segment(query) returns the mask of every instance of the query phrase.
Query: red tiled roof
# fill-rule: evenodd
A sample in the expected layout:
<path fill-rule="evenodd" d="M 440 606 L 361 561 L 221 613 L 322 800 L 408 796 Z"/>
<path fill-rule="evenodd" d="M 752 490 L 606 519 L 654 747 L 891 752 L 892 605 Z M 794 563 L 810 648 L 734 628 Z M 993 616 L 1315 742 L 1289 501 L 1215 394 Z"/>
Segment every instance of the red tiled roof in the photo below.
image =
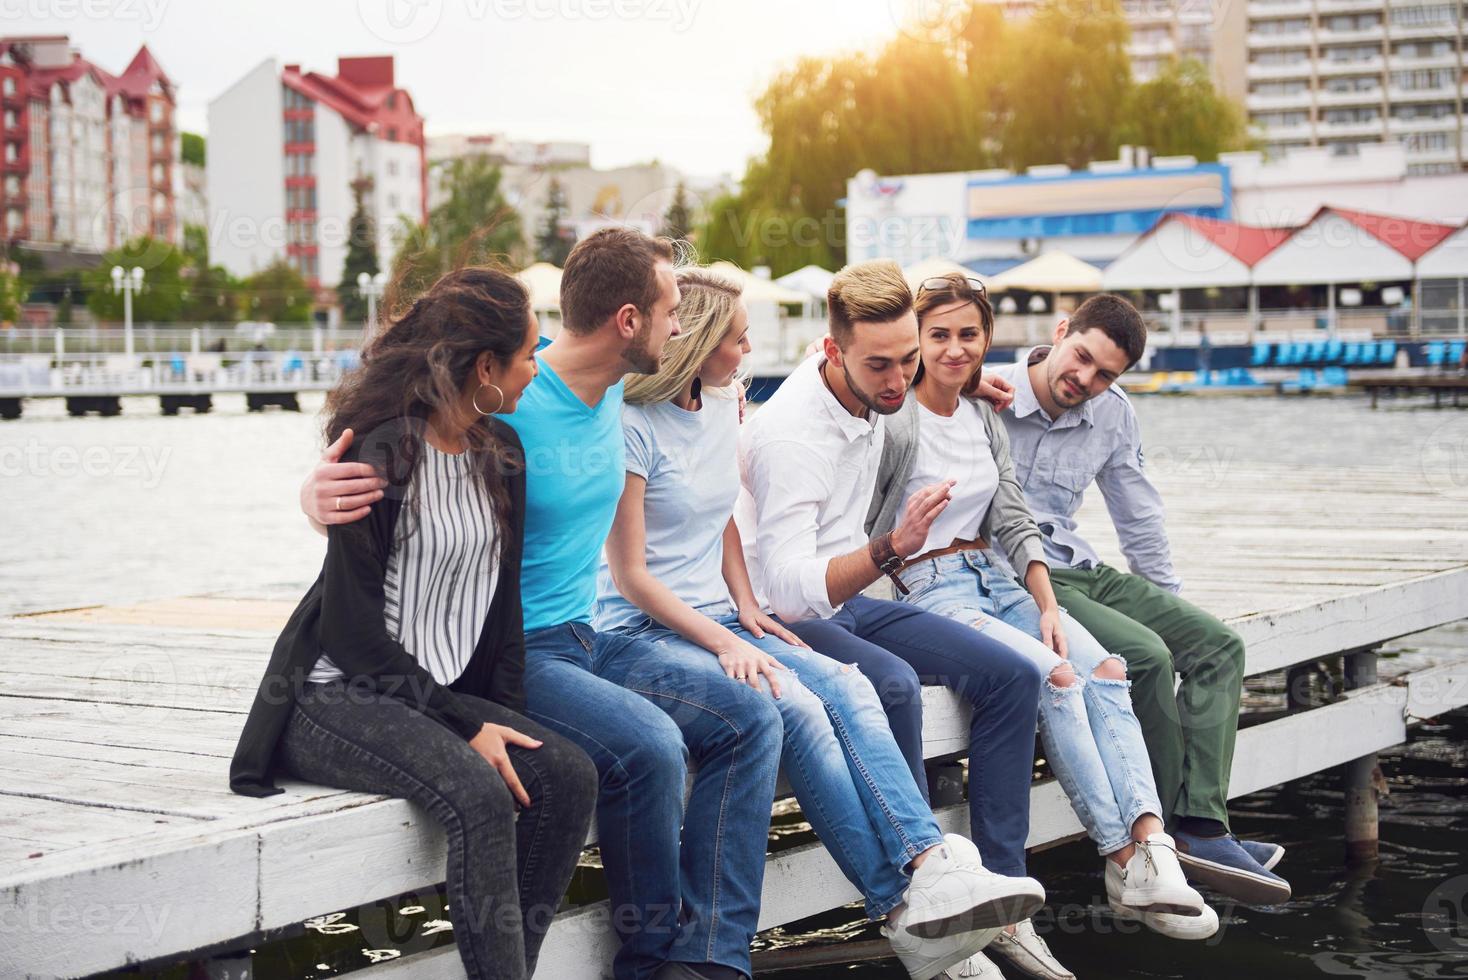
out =
<path fill-rule="evenodd" d="M 302 72 L 299 65 L 291 64 L 284 66 L 282 77 L 283 84 L 311 99 L 328 106 L 357 128 L 370 129 L 376 124 L 390 129 L 405 124 L 417 135 L 409 141 L 418 142 L 421 138 L 422 119 L 414 111 L 411 98 L 405 90 L 397 89 L 392 83 L 391 57 L 377 58 L 339 59 L 339 74 L 335 76 L 314 72 Z M 393 108 L 388 107 L 388 101 L 396 92 L 400 97 Z"/>
<path fill-rule="evenodd" d="M 1271 251 L 1290 237 L 1296 229 L 1289 227 L 1263 227 L 1178 213 L 1172 213 L 1163 218 L 1153 230 L 1168 220 L 1176 220 L 1186 224 L 1232 255 L 1247 267 L 1252 267 Z"/>
<path fill-rule="evenodd" d="M 1400 217 L 1328 206 L 1319 209 L 1311 219 L 1312 223 L 1325 213 L 1330 212 L 1341 216 L 1413 262 L 1456 231 L 1459 226 L 1414 220 Z"/>
<path fill-rule="evenodd" d="M 114 79 L 113 90 L 135 98 L 145 98 L 155 82 L 161 82 L 166 89 L 171 89 L 171 82 L 165 71 L 152 55 L 145 43 L 140 48 L 132 60 L 121 74 Z"/>

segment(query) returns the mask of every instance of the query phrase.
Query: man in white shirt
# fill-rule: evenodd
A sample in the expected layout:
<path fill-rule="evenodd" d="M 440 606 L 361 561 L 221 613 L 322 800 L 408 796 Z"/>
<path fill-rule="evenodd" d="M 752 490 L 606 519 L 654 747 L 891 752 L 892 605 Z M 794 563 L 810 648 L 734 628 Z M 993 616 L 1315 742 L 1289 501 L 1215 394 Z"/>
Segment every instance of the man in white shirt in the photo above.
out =
<path fill-rule="evenodd" d="M 1028 659 L 979 630 L 904 604 L 865 597 L 860 592 L 923 548 L 933 521 L 948 506 L 952 482 L 939 483 L 914 494 L 893 531 L 868 541 L 863 525 L 874 490 L 884 436 L 883 417 L 900 409 L 918 364 L 918 330 L 911 291 L 896 263 L 886 260 L 850 265 L 835 276 L 829 291 L 830 331 L 821 353 L 806 359 L 744 425 L 740 440 L 741 495 L 735 513 L 752 579 L 761 600 L 812 647 L 840 661 L 857 665 L 877 688 L 895 736 L 922 792 L 928 792 L 923 760 L 921 683 L 941 684 L 955 690 L 973 706 L 969 735 L 970 832 L 987 868 L 1003 875 L 1024 876 L 1030 788 L 1041 674 Z"/>

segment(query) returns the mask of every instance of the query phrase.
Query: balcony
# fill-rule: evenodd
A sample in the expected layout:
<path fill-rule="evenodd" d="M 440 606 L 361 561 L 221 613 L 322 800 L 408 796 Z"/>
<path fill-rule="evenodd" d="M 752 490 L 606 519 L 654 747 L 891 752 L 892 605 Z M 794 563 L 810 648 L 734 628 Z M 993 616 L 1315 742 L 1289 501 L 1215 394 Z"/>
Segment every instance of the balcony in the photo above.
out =
<path fill-rule="evenodd" d="M 1264 34 L 1251 29 L 1248 38 L 1248 49 L 1253 50 L 1280 48 L 1292 48 L 1309 47 L 1312 42 L 1312 32 L 1308 29 L 1286 33 Z"/>
<path fill-rule="evenodd" d="M 1384 28 L 1380 25 L 1360 29 L 1342 30 L 1331 30 L 1322 25 L 1316 36 L 1317 42 L 1322 48 L 1331 45 L 1349 45 L 1369 43 L 1378 44 L 1386 37 Z"/>
<path fill-rule="evenodd" d="M 1311 92 L 1307 89 L 1298 93 L 1288 94 L 1249 94 L 1246 98 L 1246 108 L 1251 112 L 1274 110 L 1308 109 L 1311 105 Z"/>
<path fill-rule="evenodd" d="M 1390 59 L 1391 69 L 1396 70 L 1433 69 L 1439 68 L 1454 69 L 1458 67 L 1457 55 L 1451 51 L 1444 54 L 1424 56 L 1397 55 L 1393 54 Z"/>
<path fill-rule="evenodd" d="M 1427 132 L 1454 132 L 1459 128 L 1460 120 L 1457 115 L 1449 115 L 1438 118 L 1426 118 L 1404 119 L 1393 118 L 1388 120 L 1388 132 L 1395 137 L 1399 137 L 1410 133 Z"/>
<path fill-rule="evenodd" d="M 1388 35 L 1392 40 L 1401 40 L 1420 39 L 1424 40 L 1453 39 L 1458 38 L 1460 31 L 1459 26 L 1450 21 L 1441 23 L 1421 24 L 1389 24 Z"/>
<path fill-rule="evenodd" d="M 1383 6 L 1381 0 L 1317 0 L 1316 11 L 1319 16 L 1325 17 L 1337 14 L 1372 13 L 1380 11 Z"/>
<path fill-rule="evenodd" d="M 1255 21 L 1292 16 L 1308 17 L 1313 9 L 1309 0 L 1283 0 L 1283 2 L 1272 2 L 1257 0 L 1250 0 L 1247 9 L 1247 14 L 1251 21 Z"/>
<path fill-rule="evenodd" d="M 1350 61 L 1321 58 L 1316 64 L 1317 74 L 1324 77 L 1335 77 L 1353 75 L 1375 75 L 1379 76 L 1384 69 L 1386 62 L 1380 56 L 1367 59 Z"/>
<path fill-rule="evenodd" d="M 1338 107 L 1380 105 L 1383 99 L 1383 91 L 1380 87 L 1372 90 L 1360 91 L 1336 92 L 1325 90 L 1318 91 L 1315 101 L 1317 105 L 1324 107 Z"/>
<path fill-rule="evenodd" d="M 1445 148 L 1425 149 L 1414 149 L 1406 146 L 1406 154 L 1410 164 L 1457 162 L 1458 158 L 1458 149 L 1451 139 Z"/>
<path fill-rule="evenodd" d="M 1458 87 L 1451 85 L 1432 88 L 1406 89 L 1390 86 L 1387 91 L 1388 100 L 1395 103 L 1400 102 L 1438 102 L 1455 100 L 1458 96 Z"/>
<path fill-rule="evenodd" d="M 1127 45 L 1128 55 L 1134 60 L 1144 58 L 1168 57 L 1177 54 L 1177 48 L 1171 37 L 1153 40 L 1133 41 Z"/>
<path fill-rule="evenodd" d="M 1314 137 L 1311 124 L 1307 121 L 1299 124 L 1266 126 L 1258 123 L 1251 123 L 1252 128 L 1258 132 L 1260 140 L 1267 143 L 1310 142 Z"/>
<path fill-rule="evenodd" d="M 1247 67 L 1246 76 L 1248 80 L 1276 80 L 1300 78 L 1308 79 L 1312 73 L 1312 66 L 1310 61 L 1306 59 L 1292 64 L 1284 65 L 1268 65 L 1251 62 Z"/>
<path fill-rule="evenodd" d="M 1317 127 L 1320 139 L 1369 138 L 1381 139 L 1385 137 L 1386 133 L 1382 119 L 1378 118 L 1370 121 L 1332 122 L 1322 120 Z"/>

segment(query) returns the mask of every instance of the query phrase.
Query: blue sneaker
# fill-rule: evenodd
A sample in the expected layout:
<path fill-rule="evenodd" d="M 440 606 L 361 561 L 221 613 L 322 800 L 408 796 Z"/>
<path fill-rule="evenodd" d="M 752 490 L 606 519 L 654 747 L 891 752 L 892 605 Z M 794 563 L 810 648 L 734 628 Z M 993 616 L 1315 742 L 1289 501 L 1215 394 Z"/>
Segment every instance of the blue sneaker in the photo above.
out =
<path fill-rule="evenodd" d="M 1215 838 L 1205 838 L 1182 832 L 1174 834 L 1179 860 L 1188 877 L 1230 898 L 1248 905 L 1273 905 L 1283 903 L 1291 897 L 1291 890 L 1287 881 L 1267 870 L 1231 835 Z"/>
<path fill-rule="evenodd" d="M 1239 839 L 1239 843 L 1246 853 L 1258 863 L 1267 871 L 1271 871 L 1281 860 L 1285 853 L 1285 848 L 1281 845 L 1271 842 L 1255 841 Z"/>

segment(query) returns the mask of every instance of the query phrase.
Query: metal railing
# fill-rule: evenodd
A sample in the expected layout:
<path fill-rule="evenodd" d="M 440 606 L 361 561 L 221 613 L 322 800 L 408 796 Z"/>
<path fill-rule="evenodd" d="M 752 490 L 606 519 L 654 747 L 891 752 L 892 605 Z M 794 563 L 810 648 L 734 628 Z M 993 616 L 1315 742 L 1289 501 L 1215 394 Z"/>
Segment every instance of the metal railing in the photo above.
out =
<path fill-rule="evenodd" d="M 0 355 L 0 397 L 51 397 L 73 395 L 122 395 L 325 390 L 335 385 L 344 373 L 360 363 L 355 349 L 315 354 L 250 351 L 232 355 L 213 352 L 141 355 L 90 353 L 61 356 L 18 354 Z"/>
<path fill-rule="evenodd" d="M 362 339 L 362 325 L 356 324 L 332 327 L 312 324 L 281 324 L 277 325 L 212 323 L 184 324 L 143 324 L 134 324 L 134 350 L 141 355 L 186 352 L 236 353 L 262 348 L 267 351 L 328 351 L 359 347 Z M 88 325 L 36 328 L 19 327 L 0 331 L 0 354 L 56 353 L 59 333 L 62 353 L 124 353 L 125 335 L 121 323 L 94 323 Z"/>

